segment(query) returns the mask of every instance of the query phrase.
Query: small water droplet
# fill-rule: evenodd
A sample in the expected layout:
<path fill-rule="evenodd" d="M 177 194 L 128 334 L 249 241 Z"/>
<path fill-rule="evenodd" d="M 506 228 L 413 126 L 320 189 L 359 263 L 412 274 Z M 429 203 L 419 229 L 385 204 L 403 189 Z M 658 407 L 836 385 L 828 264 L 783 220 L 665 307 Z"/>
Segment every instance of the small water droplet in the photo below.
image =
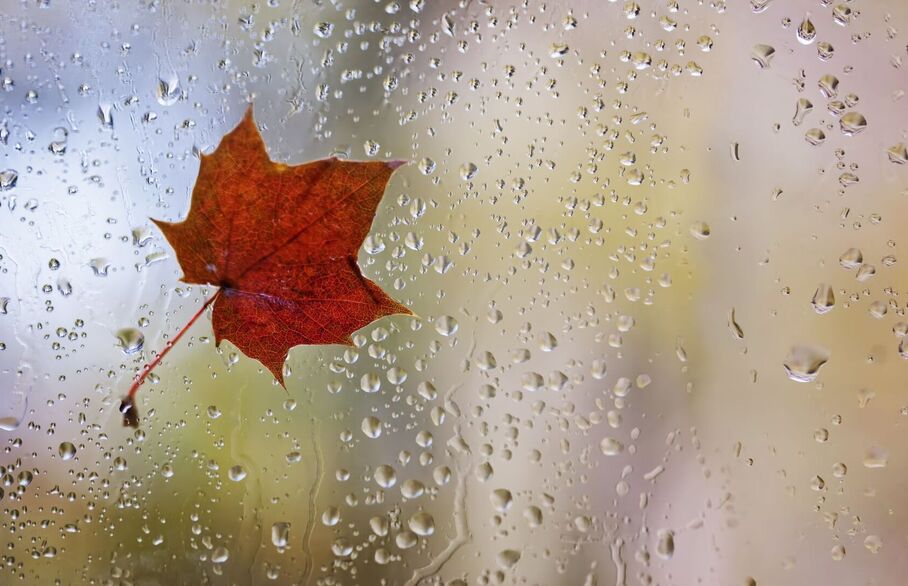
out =
<path fill-rule="evenodd" d="M 322 21 L 315 24 L 313 28 L 313 33 L 317 36 L 321 38 L 326 39 L 330 37 L 333 33 L 334 27 L 334 23 L 326 22 Z"/>
<path fill-rule="evenodd" d="M 553 43 L 550 48 L 550 57 L 555 58 L 560 58 L 567 54 L 569 50 L 569 45 L 562 43 Z"/>
<path fill-rule="evenodd" d="M 106 102 L 99 104 L 97 114 L 98 118 L 101 123 L 103 128 L 108 129 L 112 129 L 114 125 L 113 114 L 113 104 Z"/>
<path fill-rule="evenodd" d="M 735 311 L 733 307 L 729 313 L 727 323 L 728 323 L 728 327 L 732 334 L 734 338 L 740 340 L 744 338 L 744 334 L 743 330 L 740 325 L 736 322 Z"/>

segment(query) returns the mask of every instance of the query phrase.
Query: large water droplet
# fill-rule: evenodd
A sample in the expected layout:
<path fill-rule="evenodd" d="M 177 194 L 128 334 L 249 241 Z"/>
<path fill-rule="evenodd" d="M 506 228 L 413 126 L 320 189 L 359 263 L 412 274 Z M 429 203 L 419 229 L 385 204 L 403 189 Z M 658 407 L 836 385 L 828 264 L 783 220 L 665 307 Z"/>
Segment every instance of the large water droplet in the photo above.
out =
<path fill-rule="evenodd" d="M 7 169 L 0 171 L 0 191 L 6 191 L 15 187 L 18 179 L 18 172 L 13 169 Z"/>
<path fill-rule="evenodd" d="M 25 416 L 27 409 L 27 396 L 26 392 L 20 391 L 14 391 L 0 400 L 0 430 L 5 431 L 14 431 L 20 426 Z"/>
<path fill-rule="evenodd" d="M 754 61 L 761 69 L 768 68 L 775 53 L 775 49 L 772 46 L 764 44 L 756 44 L 752 50 L 751 57 Z"/>
<path fill-rule="evenodd" d="M 840 81 L 835 76 L 827 74 L 821 77 L 818 82 L 818 86 L 822 94 L 827 98 L 834 98 L 837 94 L 837 89 Z"/>
<path fill-rule="evenodd" d="M 821 283 L 816 290 L 812 299 L 811 303 L 816 313 L 821 315 L 829 312 L 834 308 L 835 302 L 834 293 L 832 287 Z"/>
<path fill-rule="evenodd" d="M 129 355 L 137 353 L 143 348 L 144 342 L 144 334 L 139 330 L 135 328 L 123 328 L 116 333 L 117 341 L 124 354 Z"/>
<path fill-rule="evenodd" d="M 867 121 L 863 115 L 858 112 L 852 111 L 844 114 L 840 120 L 840 130 L 847 136 L 852 136 L 861 132 L 867 127 Z"/>
<path fill-rule="evenodd" d="M 800 43 L 804 45 L 808 45 L 814 42 L 817 34 L 816 28 L 811 21 L 809 15 L 806 15 L 797 30 L 797 38 Z"/>
<path fill-rule="evenodd" d="M 848 269 L 853 269 L 859 267 L 863 262 L 863 255 L 861 250 L 857 248 L 849 248 L 839 257 L 839 262 L 842 267 Z"/>
<path fill-rule="evenodd" d="M 275 522 L 272 526 L 271 537 L 272 543 L 276 548 L 281 549 L 288 547 L 289 541 L 290 523 L 286 522 Z"/>
<path fill-rule="evenodd" d="M 789 378 L 794 381 L 806 383 L 814 381 L 821 367 L 829 360 L 830 355 L 828 351 L 822 347 L 811 345 L 797 345 L 792 347 L 784 361 L 783 366 Z"/>
<path fill-rule="evenodd" d="M 863 460 L 863 465 L 867 468 L 883 468 L 888 465 L 889 453 L 888 451 L 880 447 L 872 447 L 866 450 Z"/>
<path fill-rule="evenodd" d="M 812 111 L 813 107 L 812 103 L 805 98 L 800 98 L 797 103 L 796 110 L 792 121 L 795 126 L 797 126 L 801 124 L 806 116 Z"/>
<path fill-rule="evenodd" d="M 408 525 L 409 527 L 416 535 L 424 537 L 434 534 L 435 528 L 435 524 L 434 519 L 431 514 L 422 511 L 416 513 L 409 518 Z"/>
<path fill-rule="evenodd" d="M 887 154 L 890 161 L 897 164 L 904 164 L 908 163 L 908 148 L 905 143 L 899 143 L 887 149 Z"/>
<path fill-rule="evenodd" d="M 178 101 L 180 97 L 181 91 L 178 77 L 174 72 L 166 77 L 159 79 L 156 91 L 157 102 L 163 106 L 168 106 L 172 105 Z"/>
<path fill-rule="evenodd" d="M 76 454 L 76 447 L 70 442 L 63 442 L 59 445 L 58 452 L 61 458 L 65 461 L 70 460 L 74 458 Z"/>
<path fill-rule="evenodd" d="M 664 559 L 671 559 L 674 553 L 675 548 L 674 537 L 674 532 L 667 529 L 661 529 L 656 533 L 659 540 L 657 544 L 656 551 L 659 556 Z"/>

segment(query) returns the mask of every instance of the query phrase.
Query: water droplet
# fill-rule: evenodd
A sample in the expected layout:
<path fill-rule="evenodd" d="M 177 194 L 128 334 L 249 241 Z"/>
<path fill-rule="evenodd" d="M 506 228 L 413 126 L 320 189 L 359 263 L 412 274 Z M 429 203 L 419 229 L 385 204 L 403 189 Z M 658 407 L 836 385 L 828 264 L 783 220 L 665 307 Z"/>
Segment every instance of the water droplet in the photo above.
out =
<path fill-rule="evenodd" d="M 239 482 L 245 479 L 247 475 L 247 472 L 243 466 L 239 465 L 233 465 L 228 471 L 228 475 L 229 479 L 235 482 Z"/>
<path fill-rule="evenodd" d="M 454 335 L 458 330 L 458 322 L 454 317 L 445 315 L 436 319 L 434 323 L 435 329 L 438 333 L 446 337 Z"/>
<path fill-rule="evenodd" d="M 417 167 L 423 175 L 429 175 L 433 173 L 436 169 L 436 165 L 435 161 L 427 157 L 423 157 L 417 164 Z"/>
<path fill-rule="evenodd" d="M 808 45 L 814 42 L 817 34 L 817 31 L 808 14 L 801 22 L 797 30 L 797 38 L 800 43 L 804 45 Z"/>
<path fill-rule="evenodd" d="M 403 530 L 395 536 L 395 543 L 397 547 L 404 550 L 412 548 L 418 544 L 418 538 L 416 534 L 409 530 Z"/>
<path fill-rule="evenodd" d="M 211 557 L 211 561 L 216 564 L 220 564 L 224 563 L 228 560 L 230 555 L 229 551 L 226 547 L 222 546 L 217 546 L 212 552 Z"/>
<path fill-rule="evenodd" d="M 711 230 L 709 225 L 705 222 L 696 222 L 691 225 L 690 230 L 691 235 L 700 240 L 704 240 L 708 238 L 711 234 Z"/>
<path fill-rule="evenodd" d="M 431 536 L 435 530 L 435 525 L 434 518 L 428 512 L 420 511 L 411 516 L 408 522 L 408 526 L 412 532 L 419 536 L 424 537 Z"/>
<path fill-rule="evenodd" d="M 897 164 L 904 164 L 908 163 L 908 148 L 905 143 L 899 143 L 887 149 L 887 154 L 890 161 Z"/>
<path fill-rule="evenodd" d="M 856 279 L 860 282 L 864 282 L 872 278 L 876 274 L 876 270 L 874 266 L 866 263 L 860 266 L 856 274 Z"/>
<path fill-rule="evenodd" d="M 112 129 L 114 125 L 113 114 L 113 104 L 106 102 L 99 104 L 97 114 L 98 118 L 101 123 L 103 128 L 108 129 Z"/>
<path fill-rule="evenodd" d="M 871 469 L 884 468 L 888 465 L 889 453 L 887 450 L 879 447 L 872 447 L 866 450 L 863 462 L 864 467 Z"/>
<path fill-rule="evenodd" d="M 13 391 L 0 402 L 0 430 L 5 431 L 15 431 L 21 424 L 25 416 L 28 406 L 27 393 L 23 391 Z"/>
<path fill-rule="evenodd" d="M 843 134 L 847 136 L 852 136 L 861 132 L 867 127 L 867 121 L 863 115 L 857 112 L 852 111 L 843 115 L 840 120 L 840 128 Z"/>
<path fill-rule="evenodd" d="M 380 465 L 376 467 L 373 477 L 376 483 L 383 488 L 391 488 L 396 484 L 397 480 L 396 471 L 392 466 L 386 465 Z"/>
<path fill-rule="evenodd" d="M 740 325 L 736 322 L 735 314 L 735 310 L 736 309 L 732 308 L 729 313 L 727 322 L 729 330 L 730 330 L 734 338 L 740 340 L 744 338 L 743 330 Z"/>
<path fill-rule="evenodd" d="M 622 443 L 616 439 L 609 437 L 603 438 L 600 443 L 600 448 L 603 454 L 607 456 L 615 456 L 621 453 L 625 449 Z"/>
<path fill-rule="evenodd" d="M 833 19 L 835 23 L 841 26 L 847 26 L 851 21 L 853 13 L 852 9 L 848 6 L 844 4 L 838 4 L 833 9 Z"/>
<path fill-rule="evenodd" d="M 797 345 L 792 347 L 783 364 L 785 370 L 789 378 L 794 381 L 804 383 L 814 381 L 821 367 L 828 361 L 830 356 L 828 351 L 822 347 L 811 345 Z"/>
<path fill-rule="evenodd" d="M 478 171 L 478 167 L 474 163 L 471 162 L 463 164 L 460 168 L 460 175 L 462 180 L 467 181 L 472 180 L 475 176 Z"/>
<path fill-rule="evenodd" d="M 808 100 L 804 98 L 800 98 L 797 102 L 796 110 L 792 120 L 794 126 L 798 126 L 802 123 L 805 117 L 812 111 L 813 107 L 812 103 Z"/>
<path fill-rule="evenodd" d="M 844 545 L 835 545 L 831 551 L 831 555 L 832 559 L 836 561 L 840 561 L 845 558 L 846 552 Z"/>
<path fill-rule="evenodd" d="M 340 522 L 341 518 L 340 512 L 338 508 L 333 506 L 328 506 L 325 510 L 322 515 L 322 521 L 323 525 L 330 527 L 336 526 Z"/>
<path fill-rule="evenodd" d="M 810 145 L 814 146 L 818 146 L 822 144 L 826 139 L 826 135 L 821 129 L 817 128 L 813 128 L 808 130 L 805 134 L 805 139 Z"/>
<path fill-rule="evenodd" d="M 374 157 L 379 153 L 380 149 L 380 145 L 378 142 L 371 140 L 366 140 L 364 143 L 364 152 L 367 157 Z"/>
<path fill-rule="evenodd" d="M 513 499 L 511 491 L 504 489 L 495 489 L 490 494 L 490 500 L 495 510 L 499 513 L 505 514 L 512 507 Z"/>
<path fill-rule="evenodd" d="M 144 334 L 139 330 L 135 328 L 123 328 L 116 333 L 117 341 L 124 354 L 129 355 L 137 353 L 143 348 L 144 342 Z"/>
<path fill-rule="evenodd" d="M 380 420 L 373 416 L 368 416 L 363 419 L 361 425 L 362 432 L 368 437 L 372 439 L 375 439 L 381 436 L 382 430 L 382 425 Z"/>
<path fill-rule="evenodd" d="M 274 546 L 280 550 L 287 548 L 289 545 L 289 541 L 290 523 L 286 522 L 276 522 L 272 524 L 271 533 L 271 539 Z"/>
<path fill-rule="evenodd" d="M 822 94 L 827 98 L 834 98 L 837 94 L 837 89 L 840 81 L 833 75 L 828 74 L 821 77 L 818 81 L 818 86 Z"/>
<path fill-rule="evenodd" d="M 66 461 L 71 460 L 75 457 L 77 451 L 75 446 L 70 442 L 63 442 L 59 445 L 58 452 L 62 460 Z"/>
<path fill-rule="evenodd" d="M 160 78 L 156 90 L 156 96 L 158 103 L 164 106 L 168 106 L 172 105 L 178 101 L 181 94 L 181 90 L 178 76 L 174 73 L 172 73 L 165 78 Z"/>
<path fill-rule="evenodd" d="M 65 154 L 67 145 L 68 132 L 66 128 L 58 127 L 52 131 L 52 139 L 47 149 L 52 153 L 59 156 Z"/>
<path fill-rule="evenodd" d="M 10 190 L 16 186 L 18 179 L 18 172 L 13 169 L 6 169 L 0 172 L 0 191 Z"/>
<path fill-rule="evenodd" d="M 404 498 L 409 499 L 416 499 L 420 497 L 424 494 L 425 488 L 424 484 L 420 481 L 415 479 L 407 479 L 401 485 L 401 493 Z"/>
<path fill-rule="evenodd" d="M 381 380 L 377 374 L 373 372 L 371 372 L 362 376 L 360 380 L 360 389 L 366 393 L 375 393 L 379 391 L 381 387 Z"/>
<path fill-rule="evenodd" d="M 867 535 L 864 540 L 864 545 L 867 550 L 874 554 L 878 553 L 883 547 L 883 542 L 881 537 L 877 535 Z"/>
<path fill-rule="evenodd" d="M 667 560 L 672 558 L 675 550 L 674 533 L 672 530 L 666 529 L 661 529 L 657 532 L 658 544 L 657 542 L 656 552 L 660 557 Z"/>
<path fill-rule="evenodd" d="M 839 262 L 842 267 L 848 269 L 853 269 L 862 265 L 863 259 L 862 251 L 857 248 L 848 248 L 839 258 Z"/>
<path fill-rule="evenodd" d="M 110 267 L 110 261 L 105 258 L 100 257 L 96 258 L 90 260 L 89 264 L 95 276 L 103 277 L 107 277 Z"/>
<path fill-rule="evenodd" d="M 521 557 L 521 552 L 511 549 L 506 549 L 499 552 L 496 559 L 498 565 L 500 569 L 505 570 L 510 569 L 518 563 Z"/>
<path fill-rule="evenodd" d="M 816 313 L 822 315 L 832 310 L 835 304 L 835 299 L 832 287 L 821 283 L 817 288 L 813 296 L 811 303 Z"/>
<path fill-rule="evenodd" d="M 772 46 L 764 44 L 756 44 L 752 50 L 751 57 L 756 64 L 762 69 L 768 68 L 775 53 L 775 50 Z"/>
<path fill-rule="evenodd" d="M 562 43 L 552 43 L 550 50 L 550 57 L 555 58 L 560 58 L 567 54 L 569 50 L 569 45 Z"/>
<path fill-rule="evenodd" d="M 325 39 L 329 38 L 332 34 L 335 26 L 331 23 L 322 21 L 315 24 L 313 28 L 313 33 L 317 36 L 321 38 Z"/>

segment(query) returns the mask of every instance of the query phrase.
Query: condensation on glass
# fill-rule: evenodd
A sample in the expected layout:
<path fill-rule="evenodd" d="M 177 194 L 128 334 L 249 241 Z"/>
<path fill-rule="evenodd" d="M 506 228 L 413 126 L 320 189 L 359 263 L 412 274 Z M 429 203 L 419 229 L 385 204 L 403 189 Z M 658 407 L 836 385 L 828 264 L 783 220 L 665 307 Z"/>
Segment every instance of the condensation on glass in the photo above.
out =
<path fill-rule="evenodd" d="M 908 332 L 904 217 L 908 210 L 908 76 L 905 72 L 908 4 L 900 0 L 410 1 L 7 0 L 0 19 L 0 506 L 1 584 L 667 585 L 898 584 L 904 577 Z M 146 382 L 139 397 L 144 419 L 138 430 L 121 427 L 117 403 L 133 379 L 213 292 L 181 281 L 176 257 L 150 219 L 183 219 L 200 161 L 251 105 L 272 158 L 291 164 L 323 157 L 408 160 L 391 182 L 358 261 L 364 273 L 416 314 L 384 318 L 354 335 L 354 346 L 299 347 L 285 363 L 287 389 L 228 342 L 216 349 L 209 321 L 202 318 Z"/>

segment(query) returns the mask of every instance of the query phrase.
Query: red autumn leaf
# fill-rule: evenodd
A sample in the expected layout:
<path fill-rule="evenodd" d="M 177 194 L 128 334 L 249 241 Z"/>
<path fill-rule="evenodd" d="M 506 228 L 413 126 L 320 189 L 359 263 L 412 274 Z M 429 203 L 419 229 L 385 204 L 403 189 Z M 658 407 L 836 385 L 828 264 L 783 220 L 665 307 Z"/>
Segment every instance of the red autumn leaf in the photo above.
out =
<path fill-rule="evenodd" d="M 210 304 L 212 308 L 212 323 L 217 345 L 226 338 L 251 358 L 259 360 L 283 386 L 282 366 L 290 348 L 304 344 L 352 344 L 351 333 L 382 317 L 393 314 L 411 314 L 408 309 L 385 294 L 377 285 L 363 276 L 357 264 L 357 252 L 369 230 L 391 173 L 404 162 L 355 162 L 329 158 L 293 166 L 271 161 L 253 118 L 251 105 L 239 125 L 225 136 L 212 155 L 203 155 L 187 219 L 176 224 L 154 220 L 174 249 L 183 272 L 182 282 L 219 286 L 218 290 L 138 377 L 121 405 L 125 425 L 137 426 L 138 417 L 134 399 L 141 382 Z"/>

